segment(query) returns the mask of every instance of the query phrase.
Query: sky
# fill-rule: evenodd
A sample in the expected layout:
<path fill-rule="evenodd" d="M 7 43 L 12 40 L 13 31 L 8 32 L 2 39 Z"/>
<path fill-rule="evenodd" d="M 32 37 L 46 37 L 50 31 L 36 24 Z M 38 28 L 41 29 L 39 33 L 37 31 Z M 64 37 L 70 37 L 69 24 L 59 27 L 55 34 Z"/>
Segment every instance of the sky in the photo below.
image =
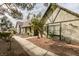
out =
<path fill-rule="evenodd" d="M 15 27 L 17 21 L 23 21 L 23 22 L 27 21 L 27 16 L 29 12 L 33 14 L 38 14 L 40 11 L 42 14 L 43 15 L 44 14 L 47 8 L 47 7 L 44 6 L 43 3 L 37 3 L 33 9 L 34 10 L 29 11 L 28 12 L 26 8 L 25 10 L 20 9 L 20 11 L 21 11 L 23 15 L 23 19 L 20 20 L 20 19 L 17 20 L 13 18 L 6 13 L 5 14 L 10 20 L 11 18 L 10 22 L 11 21 Z M 31 14 L 30 19 L 32 16 Z"/>
<path fill-rule="evenodd" d="M 45 7 L 42 3 L 38 3 L 38 5 L 37 3 L 33 10 L 29 11 L 26 10 L 24 11 L 23 12 L 25 20 L 24 18 L 25 21 L 27 15 L 28 15 L 29 12 L 37 15 L 40 11 L 42 14 L 43 14 L 47 8 L 48 7 Z"/>
<path fill-rule="evenodd" d="M 72 11 L 79 14 L 79 3 L 61 3 L 57 4 L 63 7 Z"/>

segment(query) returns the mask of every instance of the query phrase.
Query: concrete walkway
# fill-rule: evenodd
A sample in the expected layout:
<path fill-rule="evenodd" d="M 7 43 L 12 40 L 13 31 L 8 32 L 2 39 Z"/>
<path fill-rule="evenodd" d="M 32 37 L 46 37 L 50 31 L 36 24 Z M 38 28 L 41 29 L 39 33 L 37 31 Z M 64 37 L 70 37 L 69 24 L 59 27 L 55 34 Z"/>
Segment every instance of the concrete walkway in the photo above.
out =
<path fill-rule="evenodd" d="M 22 38 L 18 36 L 13 36 L 13 37 L 22 47 L 29 55 L 34 56 L 57 56 L 57 55 L 44 49 L 39 47 L 31 42 L 25 39 L 33 38 L 34 37 Z"/>

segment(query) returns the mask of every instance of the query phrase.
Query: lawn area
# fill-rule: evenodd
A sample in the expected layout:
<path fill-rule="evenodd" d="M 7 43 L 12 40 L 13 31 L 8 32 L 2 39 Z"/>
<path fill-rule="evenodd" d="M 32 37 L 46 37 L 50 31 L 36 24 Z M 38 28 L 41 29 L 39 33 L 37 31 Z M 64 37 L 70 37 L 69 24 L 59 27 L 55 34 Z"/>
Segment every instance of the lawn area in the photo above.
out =
<path fill-rule="evenodd" d="M 28 40 L 40 47 L 52 52 L 61 56 L 69 56 L 74 55 L 79 56 L 79 46 L 77 45 L 68 44 L 62 41 L 53 40 L 45 38 L 40 38 L 34 37 L 36 38 L 28 39 Z M 38 51 L 39 51 L 39 50 L 38 49 Z"/>

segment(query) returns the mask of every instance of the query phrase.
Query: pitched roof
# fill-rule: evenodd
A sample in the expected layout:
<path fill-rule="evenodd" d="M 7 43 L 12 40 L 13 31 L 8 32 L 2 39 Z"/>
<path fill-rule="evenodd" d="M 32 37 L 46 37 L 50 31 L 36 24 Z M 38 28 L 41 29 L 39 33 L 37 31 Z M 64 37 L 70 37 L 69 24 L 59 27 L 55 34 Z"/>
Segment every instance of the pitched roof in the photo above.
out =
<path fill-rule="evenodd" d="M 53 13 L 51 8 L 52 4 L 50 4 L 45 12 L 42 17 L 41 21 L 44 22 L 46 21 L 49 16 Z"/>
<path fill-rule="evenodd" d="M 28 20 L 27 21 L 23 23 L 22 27 L 30 27 L 31 26 L 31 22 L 32 21 Z"/>
<path fill-rule="evenodd" d="M 23 22 L 19 21 L 18 21 L 17 20 L 16 27 L 18 26 L 22 26 L 23 24 Z"/>
<path fill-rule="evenodd" d="M 58 7 L 69 13 L 74 15 L 75 16 L 79 17 L 79 13 L 77 12 L 75 7 L 70 8 L 66 6 L 65 7 L 63 3 L 63 5 L 59 4 L 56 4 Z M 70 4 L 71 6 L 73 5 L 71 4 Z"/>

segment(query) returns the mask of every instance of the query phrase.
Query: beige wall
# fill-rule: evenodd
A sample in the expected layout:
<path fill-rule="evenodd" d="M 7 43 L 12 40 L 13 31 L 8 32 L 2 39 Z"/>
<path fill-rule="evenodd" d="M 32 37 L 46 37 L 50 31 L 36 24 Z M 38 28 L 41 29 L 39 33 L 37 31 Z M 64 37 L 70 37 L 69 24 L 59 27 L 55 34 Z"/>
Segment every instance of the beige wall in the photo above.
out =
<path fill-rule="evenodd" d="M 73 40 L 75 40 L 79 41 L 79 21 L 73 21 L 75 22 L 70 22 L 62 23 L 62 35 L 70 38 Z M 75 19 L 73 20 L 78 19 L 79 19 L 79 17 L 77 17 L 63 10 L 62 9 L 57 17 L 55 22 L 64 21 L 71 20 Z M 57 13 L 59 9 L 58 7 L 53 14 L 52 14 L 50 18 L 51 20 L 51 22 L 49 21 L 46 22 L 48 23 L 52 23 L 52 22 Z M 52 26 L 50 30 L 52 31 L 52 29 L 53 31 Z"/>

